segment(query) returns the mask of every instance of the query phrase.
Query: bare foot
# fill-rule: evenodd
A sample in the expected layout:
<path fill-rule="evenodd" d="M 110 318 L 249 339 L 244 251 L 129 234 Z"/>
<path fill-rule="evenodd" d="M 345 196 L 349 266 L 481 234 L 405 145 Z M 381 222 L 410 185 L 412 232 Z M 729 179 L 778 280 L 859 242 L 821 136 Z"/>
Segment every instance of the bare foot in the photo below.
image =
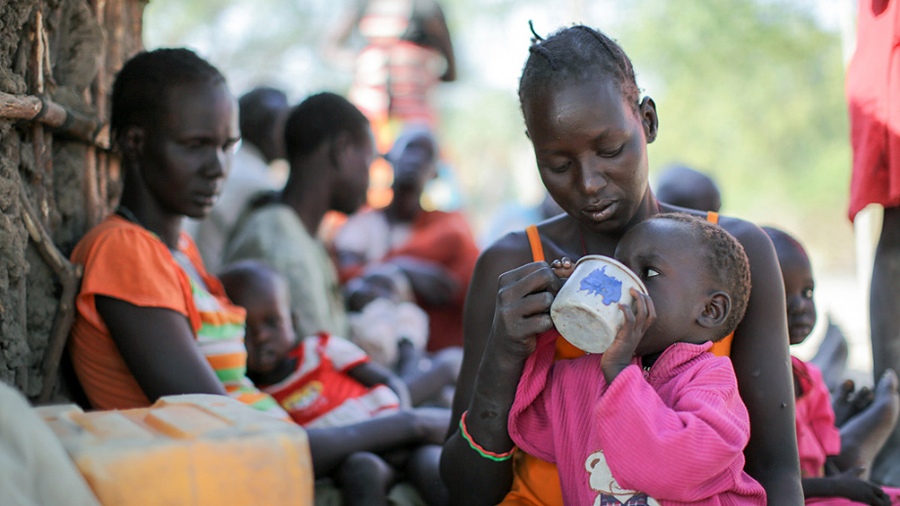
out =
<path fill-rule="evenodd" d="M 840 429 L 842 452 L 836 460 L 840 469 L 849 469 L 853 467 L 861 467 L 865 470 L 861 478 L 868 479 L 873 462 L 894 429 L 900 413 L 900 394 L 898 394 L 898 379 L 893 370 L 887 369 L 873 391 L 874 399 L 869 406 L 848 420 Z"/>
<path fill-rule="evenodd" d="M 874 401 L 875 395 L 868 387 L 863 387 L 858 390 L 855 389 L 855 384 L 852 379 L 847 379 L 841 384 L 838 392 L 833 401 L 833 408 L 835 415 L 835 425 L 841 427 L 850 419 L 863 411 Z"/>

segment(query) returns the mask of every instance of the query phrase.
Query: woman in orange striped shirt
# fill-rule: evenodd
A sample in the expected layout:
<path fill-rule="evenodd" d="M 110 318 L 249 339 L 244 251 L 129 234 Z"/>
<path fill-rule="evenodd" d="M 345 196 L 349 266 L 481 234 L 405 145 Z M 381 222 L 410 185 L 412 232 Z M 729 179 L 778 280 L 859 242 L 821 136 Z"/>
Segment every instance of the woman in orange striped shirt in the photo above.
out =
<path fill-rule="evenodd" d="M 118 210 L 81 239 L 72 254 L 72 261 L 84 265 L 84 279 L 76 302 L 77 312 L 69 345 L 75 371 L 93 408 L 122 409 L 147 406 L 163 395 L 190 393 L 228 394 L 254 407 L 287 417 L 274 400 L 258 391 L 245 376 L 246 351 L 243 346 L 244 310 L 230 303 L 217 279 L 206 272 L 193 241 L 181 230 L 183 217 L 202 218 L 212 209 L 228 173 L 235 145 L 239 139 L 235 101 L 220 71 L 187 49 L 164 49 L 141 53 L 128 61 L 120 72 L 113 87 L 111 127 L 123 160 L 124 186 Z"/>

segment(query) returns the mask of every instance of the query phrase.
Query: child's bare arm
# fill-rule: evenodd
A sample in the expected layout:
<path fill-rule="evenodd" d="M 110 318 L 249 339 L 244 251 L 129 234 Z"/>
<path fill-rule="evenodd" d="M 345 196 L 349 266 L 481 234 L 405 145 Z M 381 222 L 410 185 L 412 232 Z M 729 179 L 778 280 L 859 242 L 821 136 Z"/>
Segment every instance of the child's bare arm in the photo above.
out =
<path fill-rule="evenodd" d="M 802 485 L 804 497 L 808 499 L 815 497 L 843 497 L 859 503 L 877 506 L 889 506 L 891 501 L 887 494 L 877 485 L 868 481 L 861 479 L 856 476 L 860 470 L 851 470 L 835 476 L 820 478 L 802 478 Z"/>
<path fill-rule="evenodd" d="M 331 475 L 340 464 L 352 453 L 363 451 L 381 454 L 385 452 L 415 444 L 439 444 L 443 441 L 450 419 L 450 410 L 441 408 L 415 408 L 381 416 L 346 426 L 307 429 L 315 476 L 319 478 Z"/>
<path fill-rule="evenodd" d="M 402 379 L 390 370 L 379 364 L 372 362 L 365 362 L 348 370 L 349 375 L 361 383 L 369 387 L 382 384 L 387 386 L 396 393 L 400 401 L 400 408 L 408 408 L 412 406 L 408 386 Z"/>

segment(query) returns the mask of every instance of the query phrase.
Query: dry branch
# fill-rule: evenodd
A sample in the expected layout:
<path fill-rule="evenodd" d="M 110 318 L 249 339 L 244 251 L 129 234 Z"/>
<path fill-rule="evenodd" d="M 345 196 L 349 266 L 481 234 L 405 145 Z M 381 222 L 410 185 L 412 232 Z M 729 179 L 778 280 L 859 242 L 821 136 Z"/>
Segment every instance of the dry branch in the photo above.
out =
<path fill-rule="evenodd" d="M 51 268 L 59 279 L 62 286 L 62 293 L 47 348 L 42 362 L 43 386 L 39 399 L 41 403 L 48 401 L 55 385 L 60 361 L 75 314 L 75 301 L 83 271 L 82 265 L 71 263 L 56 247 L 46 230 L 42 225 L 27 196 L 24 183 L 20 183 L 19 199 L 22 210 L 22 217 L 29 235 L 44 260 Z"/>
<path fill-rule="evenodd" d="M 43 99 L 33 95 L 16 95 L 0 92 L 0 117 L 11 119 L 35 120 L 53 128 L 56 132 L 94 145 L 103 149 L 109 149 L 109 130 L 99 119 L 69 109 L 48 99 Z"/>

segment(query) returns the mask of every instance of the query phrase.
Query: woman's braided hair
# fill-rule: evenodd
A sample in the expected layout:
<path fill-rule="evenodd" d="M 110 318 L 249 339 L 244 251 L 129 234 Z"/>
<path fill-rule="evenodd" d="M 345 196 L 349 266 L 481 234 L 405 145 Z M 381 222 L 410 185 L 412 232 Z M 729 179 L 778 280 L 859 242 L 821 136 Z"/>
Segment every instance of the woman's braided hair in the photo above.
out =
<path fill-rule="evenodd" d="M 533 39 L 529 50 L 530 54 L 523 69 L 519 84 L 519 100 L 524 114 L 526 114 L 525 104 L 549 89 L 549 84 L 577 80 L 602 79 L 611 77 L 626 100 L 637 111 L 640 91 L 637 85 L 634 70 L 630 59 L 616 42 L 599 31 L 584 25 L 574 25 L 558 30 L 545 39 L 536 34 L 532 26 Z"/>
<path fill-rule="evenodd" d="M 175 86 L 199 83 L 224 83 L 225 79 L 218 69 L 189 49 L 181 48 L 164 48 L 142 52 L 129 59 L 118 73 L 113 86 L 111 114 L 111 130 L 114 137 L 127 127 L 136 124 L 145 125 L 155 123 L 165 111 L 165 106 L 169 90 Z"/>

